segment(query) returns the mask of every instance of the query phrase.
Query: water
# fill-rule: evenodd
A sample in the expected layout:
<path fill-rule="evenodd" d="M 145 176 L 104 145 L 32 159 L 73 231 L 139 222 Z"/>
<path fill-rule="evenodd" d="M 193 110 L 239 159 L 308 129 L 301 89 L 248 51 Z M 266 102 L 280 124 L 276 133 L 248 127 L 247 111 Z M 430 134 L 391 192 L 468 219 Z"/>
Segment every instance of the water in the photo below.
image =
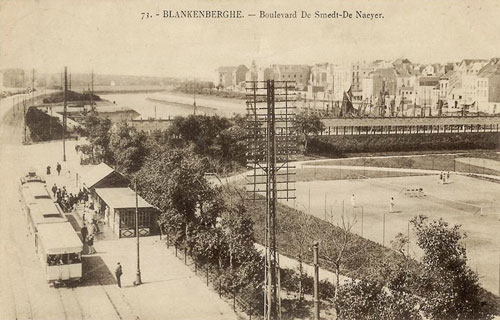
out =
<path fill-rule="evenodd" d="M 194 113 L 193 100 L 193 96 L 179 93 L 163 92 L 155 93 L 126 93 L 104 94 L 100 95 L 101 98 L 114 102 L 121 107 L 128 107 L 138 112 L 143 119 L 152 118 L 164 119 L 177 116 L 187 116 Z M 229 117 L 237 113 L 241 114 L 245 114 L 245 103 L 243 100 L 231 99 L 226 99 L 209 96 L 196 96 L 196 114 L 217 115 Z"/>

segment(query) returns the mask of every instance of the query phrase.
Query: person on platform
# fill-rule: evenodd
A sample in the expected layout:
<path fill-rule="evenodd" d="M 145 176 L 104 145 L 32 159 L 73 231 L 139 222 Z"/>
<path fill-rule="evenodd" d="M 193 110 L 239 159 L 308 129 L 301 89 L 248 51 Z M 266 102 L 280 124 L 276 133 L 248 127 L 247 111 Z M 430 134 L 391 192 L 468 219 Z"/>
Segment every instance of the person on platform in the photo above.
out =
<path fill-rule="evenodd" d="M 51 166 L 49 166 L 51 165 L 47 166 L 46 170 L 46 174 L 49 175 L 51 174 Z"/>
<path fill-rule="evenodd" d="M 351 203 L 353 210 L 356 206 L 356 201 L 355 196 L 356 195 L 352 194 L 351 199 Z"/>
<path fill-rule="evenodd" d="M 87 237 L 87 244 L 89 248 L 89 254 L 93 254 L 97 252 L 96 251 L 94 247 L 94 236 L 91 234 L 90 233 Z"/>
<path fill-rule="evenodd" d="M 394 212 L 394 208 L 395 204 L 394 199 L 395 198 L 391 197 L 390 206 L 390 213 Z"/>
<path fill-rule="evenodd" d="M 51 189 L 52 192 L 55 199 L 58 190 L 57 185 L 54 183 L 53 187 Z"/>
<path fill-rule="evenodd" d="M 60 163 L 58 161 L 57 164 L 56 169 L 58 173 L 59 176 L 62 168 Z"/>
<path fill-rule="evenodd" d="M 88 230 L 86 224 L 84 223 L 81 229 L 81 235 L 84 243 L 86 243 L 86 241 L 88 234 Z"/>
<path fill-rule="evenodd" d="M 122 267 L 119 261 L 117 264 L 117 266 L 115 271 L 115 275 L 117 280 L 117 284 L 121 289 L 121 276 L 123 272 L 122 269 Z"/>

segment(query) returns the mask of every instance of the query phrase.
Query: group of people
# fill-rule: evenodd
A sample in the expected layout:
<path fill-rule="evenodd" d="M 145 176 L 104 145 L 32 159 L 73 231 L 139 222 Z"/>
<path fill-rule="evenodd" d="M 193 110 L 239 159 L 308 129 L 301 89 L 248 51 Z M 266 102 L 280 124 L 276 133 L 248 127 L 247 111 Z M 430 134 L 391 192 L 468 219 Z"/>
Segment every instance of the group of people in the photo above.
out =
<path fill-rule="evenodd" d="M 62 168 L 61 164 L 58 162 L 57 161 L 56 170 L 58 173 L 58 175 L 60 175 Z M 49 164 L 46 168 L 46 174 L 49 175 L 51 174 L 51 167 Z"/>
<path fill-rule="evenodd" d="M 87 227 L 87 223 L 86 225 L 85 221 L 81 229 L 81 233 L 82 239 L 87 246 L 88 250 L 87 254 L 92 254 L 96 253 L 96 251 L 94 247 L 94 233 L 96 233 L 95 229 L 92 223 L 90 226 L 90 231 Z"/>
<path fill-rule="evenodd" d="M 444 173 L 446 172 L 441 171 L 439 176 L 440 178 L 439 184 L 440 182 L 440 184 L 444 184 L 448 182 L 450 178 L 450 173 L 448 172 Z"/>
<path fill-rule="evenodd" d="M 76 209 L 76 205 L 81 201 L 85 201 L 88 200 L 88 195 L 84 192 L 81 189 L 78 194 L 68 193 L 64 185 L 61 189 L 54 183 L 51 189 L 53 196 L 64 212 L 70 212 Z"/>

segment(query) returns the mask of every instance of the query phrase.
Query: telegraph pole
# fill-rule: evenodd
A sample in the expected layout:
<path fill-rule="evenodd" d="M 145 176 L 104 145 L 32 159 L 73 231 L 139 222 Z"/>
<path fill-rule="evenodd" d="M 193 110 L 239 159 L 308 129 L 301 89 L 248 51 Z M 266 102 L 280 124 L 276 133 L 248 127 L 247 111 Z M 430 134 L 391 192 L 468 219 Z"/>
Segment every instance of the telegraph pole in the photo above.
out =
<path fill-rule="evenodd" d="M 35 101 L 35 70 L 33 67 L 32 74 L 32 104 L 34 107 Z"/>
<path fill-rule="evenodd" d="M 318 258 L 319 244 L 316 240 L 313 245 L 313 249 L 314 271 L 314 320 L 319 320 L 320 318 L 320 311 L 319 290 L 319 263 Z"/>
<path fill-rule="evenodd" d="M 139 236 L 138 209 L 138 205 L 137 178 L 135 178 L 135 198 L 136 202 L 135 213 L 135 230 L 137 242 L 137 268 L 136 279 L 134 282 L 134 286 L 140 285 L 142 284 L 140 266 L 140 247 Z"/>
<path fill-rule="evenodd" d="M 93 101 L 94 85 L 94 74 L 92 69 L 91 76 L 91 86 L 90 103 L 91 107 L 90 110 L 93 111 Z"/>
<path fill-rule="evenodd" d="M 23 110 L 24 134 L 24 142 L 28 141 L 27 140 L 27 134 L 26 117 L 26 98 L 23 94 Z"/>
<path fill-rule="evenodd" d="M 66 126 L 66 122 L 67 102 L 67 68 L 65 65 L 64 70 L 64 99 L 63 118 L 63 161 L 66 161 L 66 149 L 65 142 Z"/>

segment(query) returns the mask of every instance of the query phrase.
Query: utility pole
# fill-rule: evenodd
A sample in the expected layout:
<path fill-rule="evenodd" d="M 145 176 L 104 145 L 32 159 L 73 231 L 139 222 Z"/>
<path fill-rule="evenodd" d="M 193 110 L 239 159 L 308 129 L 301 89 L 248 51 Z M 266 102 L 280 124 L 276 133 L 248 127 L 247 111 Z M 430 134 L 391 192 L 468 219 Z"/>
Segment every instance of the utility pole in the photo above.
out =
<path fill-rule="evenodd" d="M 66 149 L 65 142 L 66 126 L 66 122 L 67 102 L 67 66 L 65 66 L 64 69 L 64 98 L 63 117 L 63 133 L 62 131 L 63 137 L 63 161 L 66 161 Z"/>
<path fill-rule="evenodd" d="M 137 182 L 137 178 L 135 178 L 135 198 L 136 202 L 135 213 L 135 230 L 137 242 L 137 268 L 136 279 L 134 282 L 135 287 L 136 286 L 142 284 L 140 266 L 140 254 L 139 227 L 138 216 L 139 218 L 138 211 L 138 195 Z"/>
<path fill-rule="evenodd" d="M 314 271 L 314 320 L 319 320 L 320 318 L 320 311 L 319 290 L 319 263 L 318 258 L 319 244 L 316 240 L 313 245 L 313 249 Z"/>
<path fill-rule="evenodd" d="M 91 90 L 90 99 L 91 111 L 93 111 L 93 101 L 94 85 L 94 74 L 92 69 L 91 76 Z"/>
<path fill-rule="evenodd" d="M 23 96 L 23 110 L 24 134 L 24 141 L 26 144 L 27 140 L 27 130 L 26 113 L 26 98 L 24 94 Z"/>
<path fill-rule="evenodd" d="M 35 101 L 35 70 L 33 67 L 32 74 L 32 104 L 34 107 Z"/>
<path fill-rule="evenodd" d="M 382 243 L 384 247 L 385 245 L 385 226 L 386 214 L 384 210 L 383 217 L 383 239 Z"/>
<path fill-rule="evenodd" d="M 256 194 L 264 194 L 266 203 L 265 216 L 265 271 L 264 286 L 265 290 L 264 301 L 264 319 L 268 320 L 281 319 L 279 267 L 279 256 L 276 249 L 276 227 L 277 223 L 276 210 L 278 198 L 289 200 L 295 199 L 295 187 L 289 177 L 293 172 L 294 167 L 290 165 L 290 156 L 296 149 L 295 131 L 292 124 L 294 120 L 295 113 L 290 113 L 290 109 L 296 108 L 289 105 L 289 89 L 292 88 L 287 81 L 280 81 L 269 80 L 265 81 L 248 81 L 246 86 L 247 108 L 247 120 L 253 124 L 248 127 L 248 133 L 252 138 L 247 141 L 247 164 L 252 168 L 251 181 L 247 186 L 247 190 L 252 196 L 254 201 L 260 201 Z M 276 179 L 280 169 L 285 179 Z M 276 101 L 281 104 L 276 108 Z M 264 183 L 265 187 L 260 186 Z"/>

